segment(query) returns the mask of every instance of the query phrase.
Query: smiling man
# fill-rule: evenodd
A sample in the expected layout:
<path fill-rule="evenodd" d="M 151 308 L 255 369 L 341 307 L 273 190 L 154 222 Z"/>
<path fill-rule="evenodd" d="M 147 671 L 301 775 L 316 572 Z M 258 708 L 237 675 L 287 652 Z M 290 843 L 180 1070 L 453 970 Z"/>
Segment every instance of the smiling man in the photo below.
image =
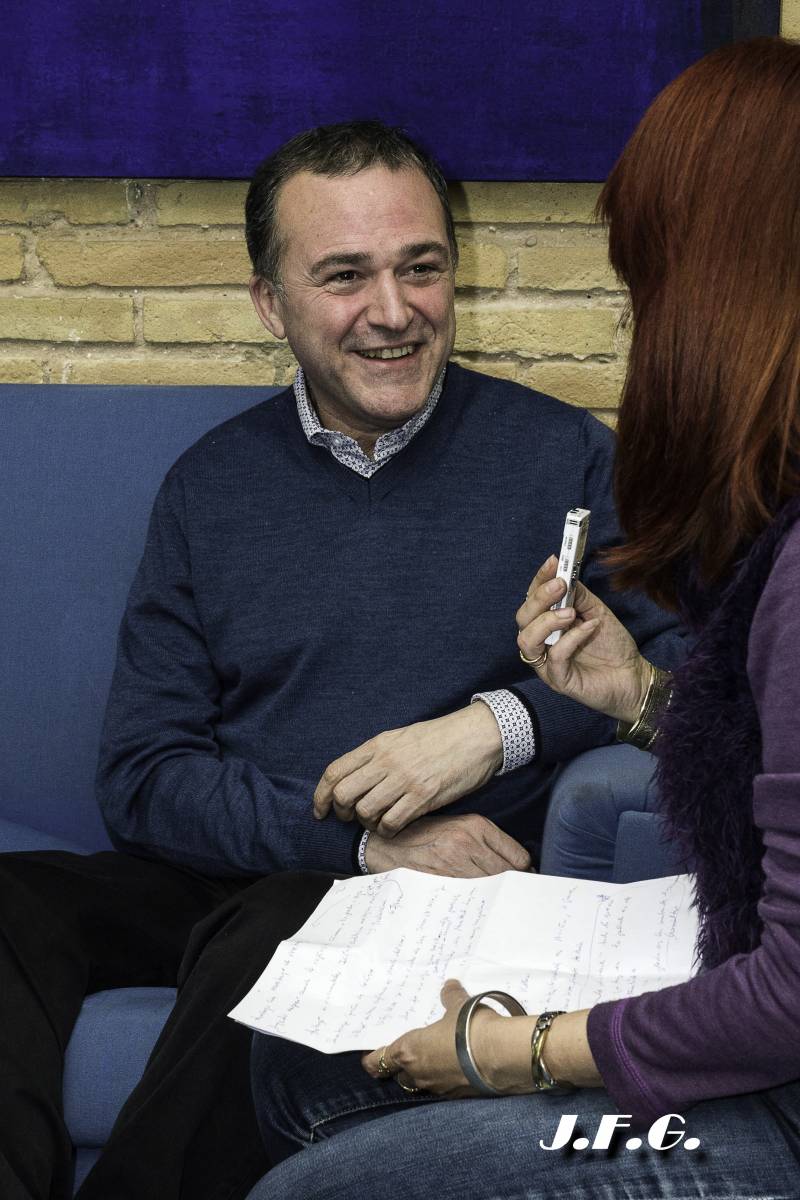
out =
<path fill-rule="evenodd" d="M 171 467 L 157 496 L 141 564 L 123 617 L 98 769 L 98 799 L 117 852 L 90 856 L 44 853 L 0 856 L 6 954 L 0 1026 L 0 1192 L 11 1200 L 69 1195 L 70 1146 L 60 1111 L 61 1052 L 88 989 L 182 983 L 178 1002 L 146 1071 L 80 1193 L 86 1200 L 238 1197 L 264 1169 L 248 1080 L 249 1036 L 225 1017 L 255 979 L 276 942 L 296 930 L 336 874 L 404 867 L 447 875 L 475 876 L 528 868 L 535 859 L 549 785 L 560 761 L 614 737 L 608 720 L 550 691 L 519 661 L 515 615 L 535 568 L 558 546 L 565 511 L 576 505 L 593 510 L 586 582 L 612 604 L 658 666 L 670 667 L 683 652 L 672 621 L 639 595 L 612 595 L 592 551 L 618 537 L 611 492 L 613 437 L 589 412 L 450 363 L 455 333 L 454 284 L 457 248 L 444 177 L 430 158 L 402 133 L 372 121 L 314 129 L 291 140 L 258 169 L 247 197 L 247 239 L 253 262 L 251 295 L 265 327 L 291 345 L 300 365 L 294 385 L 211 431 Z M 27 1072 L 17 1046 L 35 1047 L 41 1067 Z"/>
<path fill-rule="evenodd" d="M 354 175 L 330 176 L 302 171 L 288 179 L 278 194 L 276 217 L 282 247 L 280 273 L 276 281 L 255 274 L 250 291 L 262 321 L 274 336 L 288 339 L 300 363 L 322 426 L 350 435 L 372 457 L 379 437 L 421 413 L 444 369 L 455 338 L 453 271 L 457 248 L 443 206 L 428 178 L 418 168 L 375 165 Z"/>

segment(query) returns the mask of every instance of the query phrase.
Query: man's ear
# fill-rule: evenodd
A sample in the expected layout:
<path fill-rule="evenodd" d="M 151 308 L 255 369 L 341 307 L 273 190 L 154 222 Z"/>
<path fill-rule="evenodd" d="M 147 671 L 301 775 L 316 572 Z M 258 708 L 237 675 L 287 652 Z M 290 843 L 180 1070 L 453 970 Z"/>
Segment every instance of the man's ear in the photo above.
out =
<path fill-rule="evenodd" d="M 273 336 L 279 339 L 285 339 L 285 329 L 282 317 L 282 310 L 280 298 L 271 284 L 258 275 L 252 275 L 249 284 L 249 290 L 253 304 L 262 323 Z"/>

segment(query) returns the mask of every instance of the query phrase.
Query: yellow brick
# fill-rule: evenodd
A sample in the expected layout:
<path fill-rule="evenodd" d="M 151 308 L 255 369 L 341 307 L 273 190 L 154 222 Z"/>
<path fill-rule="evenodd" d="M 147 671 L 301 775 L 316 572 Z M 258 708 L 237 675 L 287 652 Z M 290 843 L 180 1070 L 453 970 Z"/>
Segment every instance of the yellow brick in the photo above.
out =
<path fill-rule="evenodd" d="M 147 342 L 178 343 L 200 343 L 233 342 L 277 344 L 260 323 L 247 293 L 243 292 L 220 294 L 213 298 L 193 298 L 169 299 L 147 296 L 144 303 L 144 335 Z"/>
<path fill-rule="evenodd" d="M 125 298 L 117 298 L 46 296 L 4 296 L 0 297 L 0 338 L 61 342 L 130 342 L 134 336 L 132 300 Z"/>
<path fill-rule="evenodd" d="M 608 363 L 584 362 L 561 362 L 549 360 L 531 364 L 519 377 L 520 381 L 537 390 L 554 396 L 571 404 L 587 408 L 612 409 L 618 404 L 624 378 L 624 362 L 619 360 Z"/>
<path fill-rule="evenodd" d="M 135 359 L 122 359 L 109 356 L 77 359 L 68 364 L 69 383 L 100 384 L 195 386 L 233 385 L 250 386 L 269 386 L 275 383 L 275 368 L 271 358 L 265 355 L 263 359 L 244 360 L 222 355 L 218 358 L 194 358 L 169 354 L 163 354 Z"/>
<path fill-rule="evenodd" d="M 520 249 L 518 257 L 518 283 L 521 288 L 585 291 L 595 289 L 618 291 L 622 288 L 608 262 L 607 240 L 604 234 L 581 230 L 543 231 L 537 235 L 535 244 Z"/>
<path fill-rule="evenodd" d="M 125 224 L 129 220 L 125 182 L 120 180 L 40 179 L 0 179 L 0 221 L 23 223 L 44 219 L 50 216 L 62 216 L 74 224 Z"/>
<path fill-rule="evenodd" d="M 599 183 L 541 183 L 467 182 L 451 185 L 450 196 L 455 220 L 461 222 L 478 222 L 494 224 L 517 223 L 590 223 L 593 218 L 593 211 L 599 192 Z"/>
<path fill-rule="evenodd" d="M 517 381 L 520 370 L 520 365 L 517 361 L 497 359 L 471 359 L 458 355 L 454 355 L 453 360 L 468 368 L 496 378 Z"/>
<path fill-rule="evenodd" d="M 800 0 L 782 0 L 781 13 L 781 32 L 782 36 L 792 39 L 800 39 Z"/>
<path fill-rule="evenodd" d="M 456 287 L 503 288 L 507 281 L 509 267 L 507 254 L 501 246 L 485 243 L 459 242 L 459 265 L 456 280 Z"/>
<path fill-rule="evenodd" d="M 0 280 L 7 281 L 17 280 L 22 273 L 24 260 L 22 239 L 17 235 L 5 235 L 0 237 Z"/>
<path fill-rule="evenodd" d="M 612 310 L 599 308 L 589 309 L 567 308 L 540 309 L 513 307 L 497 308 L 476 305 L 459 307 L 457 317 L 456 349 L 463 352 L 499 353 L 513 351 L 525 356 L 568 354 L 586 355 L 612 353 L 618 314 Z"/>
<path fill-rule="evenodd" d="M 26 384 L 43 382 L 44 374 L 42 363 L 26 358 L 6 358 L 0 357 L 0 383 L 6 384 L 13 383 L 21 383 Z"/>
<path fill-rule="evenodd" d="M 250 265 L 243 238 L 224 240 L 210 238 L 176 239 L 143 239 L 109 240 L 48 237 L 39 239 L 37 246 L 38 256 L 56 283 L 68 286 L 104 285 L 137 287 L 224 284 L 246 282 L 250 274 Z"/>
<path fill-rule="evenodd" d="M 275 367 L 275 385 L 282 384 L 287 385 L 292 383 L 298 366 L 297 361 L 286 343 L 279 345 L 274 355 Z"/>
<path fill-rule="evenodd" d="M 244 205 L 248 184 L 243 181 L 202 181 L 182 180 L 158 187 L 156 193 L 159 224 L 169 226 L 186 224 L 191 225 L 244 225 Z"/>

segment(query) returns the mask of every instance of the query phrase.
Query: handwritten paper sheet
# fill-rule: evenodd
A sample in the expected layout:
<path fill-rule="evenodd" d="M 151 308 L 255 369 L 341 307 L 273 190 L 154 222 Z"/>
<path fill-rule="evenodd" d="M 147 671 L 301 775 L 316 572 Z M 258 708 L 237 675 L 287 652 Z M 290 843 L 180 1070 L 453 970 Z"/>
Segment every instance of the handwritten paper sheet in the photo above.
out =
<path fill-rule="evenodd" d="M 623 885 L 514 872 L 478 879 L 453 879 L 400 869 L 382 874 L 336 882 L 304 926 L 280 947 L 254 987 L 229 1015 L 244 1025 L 328 1052 L 368 1049 L 388 1043 L 407 1030 L 429 1024 L 443 1015 L 439 992 L 445 978 L 459 978 L 470 994 L 489 989 L 509 990 L 531 1014 L 553 1008 L 573 1010 L 685 981 L 692 973 L 698 920 L 691 906 L 691 877 L 683 875 Z"/>

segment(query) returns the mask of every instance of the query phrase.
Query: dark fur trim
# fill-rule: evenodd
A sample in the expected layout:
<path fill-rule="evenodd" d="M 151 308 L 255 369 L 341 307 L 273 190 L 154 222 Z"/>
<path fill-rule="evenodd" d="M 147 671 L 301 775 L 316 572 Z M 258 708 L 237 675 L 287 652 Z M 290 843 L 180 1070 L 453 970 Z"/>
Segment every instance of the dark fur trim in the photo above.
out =
<path fill-rule="evenodd" d="M 753 780 L 761 768 L 761 735 L 759 722 L 746 671 L 748 642 L 753 616 L 785 534 L 800 517 L 800 497 L 789 502 L 751 547 L 726 588 L 704 593 L 688 582 L 683 596 L 688 622 L 703 625 L 692 654 L 676 675 L 672 702 L 660 728 L 658 776 L 662 808 L 671 832 L 696 867 L 695 898 L 700 920 L 698 952 L 703 967 L 714 967 L 736 953 L 750 951 L 759 944 L 762 926 L 756 907 L 763 888 L 763 842 L 753 822 Z"/>

